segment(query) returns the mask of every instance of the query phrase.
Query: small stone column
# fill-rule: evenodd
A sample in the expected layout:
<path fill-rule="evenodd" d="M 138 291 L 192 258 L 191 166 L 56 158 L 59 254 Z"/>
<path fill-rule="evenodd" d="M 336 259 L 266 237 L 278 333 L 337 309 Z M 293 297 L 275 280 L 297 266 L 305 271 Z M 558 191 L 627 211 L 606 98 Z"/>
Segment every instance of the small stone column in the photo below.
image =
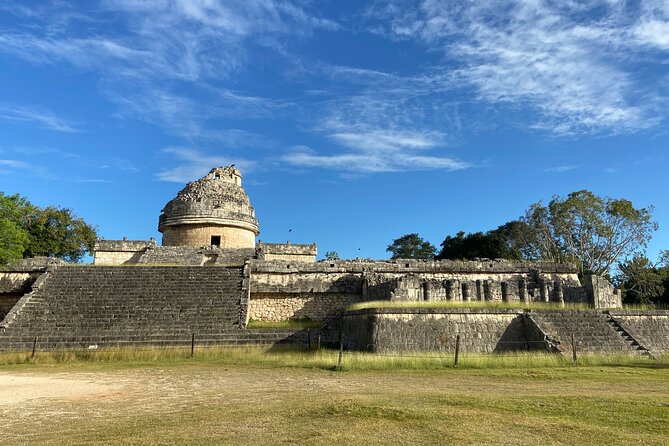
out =
<path fill-rule="evenodd" d="M 554 284 L 554 292 L 556 300 L 557 300 L 563 307 L 565 303 L 564 298 L 564 294 L 561 282 L 559 281 L 555 281 Z"/>
<path fill-rule="evenodd" d="M 483 284 L 483 288 L 484 300 L 486 301 L 490 301 L 492 300 L 492 296 L 491 281 L 489 280 L 484 280 Z"/>
<path fill-rule="evenodd" d="M 501 289 L 502 301 L 504 302 L 508 302 L 509 300 L 509 286 L 508 282 L 503 281 L 505 282 L 501 282 Z"/>
<path fill-rule="evenodd" d="M 465 282 L 463 282 L 462 285 L 462 294 L 463 300 L 467 302 L 471 301 L 471 299 L 469 283 Z"/>
<path fill-rule="evenodd" d="M 527 302 L 527 298 L 528 294 L 527 289 L 527 284 L 524 278 L 520 278 L 518 281 L 518 290 L 519 300 L 522 302 Z"/>
<path fill-rule="evenodd" d="M 449 279 L 448 278 L 445 282 L 446 299 L 449 301 L 455 300 L 455 292 L 454 288 L 455 284 L 453 280 Z"/>
<path fill-rule="evenodd" d="M 427 280 L 423 282 L 423 300 L 426 301 L 430 301 L 431 299 L 431 286 L 430 282 Z"/>
<path fill-rule="evenodd" d="M 544 302 L 548 302 L 550 301 L 550 297 L 548 289 L 548 285 L 546 281 L 542 278 L 540 281 L 540 296 L 542 301 Z"/>
<path fill-rule="evenodd" d="M 475 284 L 476 286 L 476 299 L 479 301 L 483 300 L 483 298 L 482 285 L 480 280 L 476 280 Z"/>

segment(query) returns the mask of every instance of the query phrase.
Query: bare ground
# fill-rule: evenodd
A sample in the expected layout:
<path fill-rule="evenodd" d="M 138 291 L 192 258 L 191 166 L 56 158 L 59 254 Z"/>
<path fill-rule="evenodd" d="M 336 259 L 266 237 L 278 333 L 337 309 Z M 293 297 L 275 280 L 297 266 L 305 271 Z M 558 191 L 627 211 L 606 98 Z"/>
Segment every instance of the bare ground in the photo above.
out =
<path fill-rule="evenodd" d="M 629 368 L 556 369 L 409 372 L 336 372 L 287 368 L 238 367 L 196 363 L 138 368 L 67 366 L 40 370 L 16 368 L 0 372 L 0 414 L 3 421 L 3 439 L 9 444 L 308 444 L 436 444 L 449 441 L 461 444 L 669 444 L 669 377 L 667 371 Z"/>

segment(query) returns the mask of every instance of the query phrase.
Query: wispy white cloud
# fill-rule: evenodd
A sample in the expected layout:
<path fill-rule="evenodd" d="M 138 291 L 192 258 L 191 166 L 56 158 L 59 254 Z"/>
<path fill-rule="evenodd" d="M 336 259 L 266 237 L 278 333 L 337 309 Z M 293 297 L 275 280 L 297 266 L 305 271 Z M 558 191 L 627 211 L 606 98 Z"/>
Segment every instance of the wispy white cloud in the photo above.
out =
<path fill-rule="evenodd" d="M 579 166 L 577 165 L 561 165 L 559 166 L 550 167 L 543 170 L 546 172 L 558 173 L 562 173 L 575 170 L 579 168 Z"/>
<path fill-rule="evenodd" d="M 178 165 L 176 167 L 164 169 L 156 175 L 157 179 L 163 181 L 184 183 L 195 180 L 201 177 L 211 170 L 214 166 L 224 166 L 235 164 L 242 172 L 247 173 L 253 170 L 256 166 L 256 162 L 247 159 L 230 157 L 221 155 L 209 154 L 204 153 L 198 150 L 186 147 L 169 147 L 162 150 L 163 153 L 170 155 L 177 160 Z"/>
<path fill-rule="evenodd" d="M 60 132 L 71 133 L 80 132 L 78 123 L 65 119 L 56 115 L 52 112 L 42 107 L 30 107 L 12 104 L 0 104 L 0 119 L 11 122 L 15 122 L 27 124 L 34 124 L 41 128 Z"/>
<path fill-rule="evenodd" d="M 282 161 L 295 166 L 314 168 L 322 168 L 344 172 L 348 172 L 368 174 L 375 173 L 406 171 L 441 170 L 452 171 L 466 169 L 470 165 L 455 158 L 417 155 L 401 151 L 381 152 L 355 152 L 327 155 L 321 154 L 306 146 L 298 146 L 282 157 Z"/>
<path fill-rule="evenodd" d="M 556 2 L 547 0 L 498 2 L 423 0 L 416 2 L 392 1 L 377 3 L 368 15 L 382 22 L 377 29 L 394 39 L 415 39 L 435 50 L 441 50 L 451 63 L 451 74 L 456 76 L 461 84 L 473 86 L 480 99 L 496 104 L 529 105 L 539 112 L 539 117 L 532 126 L 561 134 L 592 132 L 622 133 L 633 132 L 654 126 L 667 118 L 657 98 L 657 85 L 642 84 L 628 69 L 629 60 L 633 59 L 642 44 L 651 44 L 666 50 L 667 29 L 666 2 L 659 1 L 643 2 L 641 7 L 603 0 L 593 0 L 585 2 Z"/>
<path fill-rule="evenodd" d="M 57 178 L 49 170 L 42 166 L 32 163 L 20 160 L 10 159 L 0 159 L 0 171 L 4 174 L 12 174 L 25 176 L 26 175 L 42 179 L 51 180 Z"/>
<path fill-rule="evenodd" d="M 338 24 L 317 14 L 311 4 L 290 0 L 252 0 L 241 2 L 224 2 L 205 0 L 107 0 L 76 8 L 57 2 L 4 9 L 26 20 L 26 25 L 0 31 L 0 51 L 37 64 L 66 63 L 83 70 L 95 70 L 99 76 L 102 92 L 119 107 L 118 116 L 143 120 L 159 125 L 166 130 L 189 139 L 224 140 L 230 137 L 210 120 L 228 116 L 258 116 L 277 103 L 242 93 L 221 86 L 221 81 L 227 82 L 253 62 L 255 66 L 262 60 L 271 65 L 273 59 L 290 61 L 292 55 L 285 51 L 286 43 L 292 39 L 308 37 L 317 29 L 335 30 Z M 250 61 L 250 48 L 259 55 Z M 110 25 L 103 28 L 98 23 L 106 20 Z"/>

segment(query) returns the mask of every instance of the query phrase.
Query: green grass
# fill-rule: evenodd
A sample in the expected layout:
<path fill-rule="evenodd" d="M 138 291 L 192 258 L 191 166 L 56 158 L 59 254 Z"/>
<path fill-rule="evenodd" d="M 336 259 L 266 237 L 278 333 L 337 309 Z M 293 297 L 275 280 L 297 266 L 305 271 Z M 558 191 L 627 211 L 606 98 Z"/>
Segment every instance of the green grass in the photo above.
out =
<path fill-rule="evenodd" d="M 250 319 L 246 327 L 250 329 L 277 328 L 283 328 L 300 329 L 317 328 L 322 325 L 322 321 L 318 321 L 307 318 L 301 319 L 291 319 L 280 321 L 261 321 Z"/>
<path fill-rule="evenodd" d="M 376 308 L 414 308 L 455 309 L 459 308 L 476 309 L 515 309 L 519 310 L 530 309 L 572 309 L 576 310 L 587 309 L 592 309 L 593 307 L 586 304 L 570 303 L 563 304 L 551 302 L 529 302 L 511 301 L 509 302 L 497 301 L 413 301 L 370 301 L 352 304 L 345 309 L 350 310 L 354 310 Z"/>
<path fill-rule="evenodd" d="M 226 364 L 247 366 L 280 367 L 332 370 L 338 362 L 338 350 L 324 348 L 318 351 L 309 351 L 304 348 L 288 346 L 266 348 L 260 347 L 196 347 L 194 358 L 190 356 L 190 347 L 150 347 L 47 352 L 37 352 L 33 359 L 30 352 L 10 352 L 0 353 L 0 366 L 20 366 L 28 364 L 34 367 L 42 365 L 87 363 L 129 365 L 196 363 Z M 570 357 L 540 352 L 515 352 L 511 354 L 462 354 L 459 359 L 459 369 L 502 369 L 595 366 L 627 366 L 660 367 L 669 366 L 669 355 L 663 355 L 657 361 L 646 357 L 627 355 L 580 355 L 576 364 Z M 418 352 L 414 353 L 382 354 L 345 351 L 343 355 L 343 371 L 433 370 L 454 367 L 454 354 Z"/>
<path fill-rule="evenodd" d="M 202 352 L 194 359 L 174 358 L 136 367 L 134 362 L 89 363 L 76 361 L 58 364 L 35 363 L 0 367 L 0 403 L 4 395 L 23 396 L 17 384 L 21 378 L 47 380 L 38 388 L 23 387 L 26 392 L 37 392 L 34 398 L 3 405 L 3 439 L 7 444 L 74 445 L 244 445 L 333 444 L 400 445 L 444 444 L 475 445 L 660 445 L 669 444 L 669 376 L 667 363 L 629 362 L 625 365 L 582 365 L 577 368 L 566 363 L 548 363 L 534 355 L 538 365 L 530 365 L 524 357 L 523 367 L 465 367 L 412 368 L 406 361 L 390 364 L 372 355 L 345 356 L 344 373 L 324 370 L 320 363 L 331 363 L 337 352 L 264 351 L 257 349 L 233 349 L 226 353 Z M 90 394 L 76 394 L 78 388 L 100 386 Z M 47 396 L 55 387 L 66 391 L 58 396 Z"/>

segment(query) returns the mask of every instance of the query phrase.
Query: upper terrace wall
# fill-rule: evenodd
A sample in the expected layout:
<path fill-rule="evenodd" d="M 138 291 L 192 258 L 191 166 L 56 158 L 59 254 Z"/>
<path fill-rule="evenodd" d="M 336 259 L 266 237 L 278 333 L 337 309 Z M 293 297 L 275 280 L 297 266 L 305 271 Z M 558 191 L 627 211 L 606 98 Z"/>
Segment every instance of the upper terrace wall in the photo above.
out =
<path fill-rule="evenodd" d="M 97 240 L 94 249 L 94 263 L 97 265 L 116 265 L 137 263 L 142 254 L 146 251 L 147 248 L 157 246 L 154 239 L 146 241 L 147 240 Z"/>
<path fill-rule="evenodd" d="M 350 302 L 358 300 L 453 300 L 457 301 L 478 300 L 562 301 L 585 300 L 584 292 L 577 278 L 577 269 L 572 265 L 545 263 L 496 261 L 426 261 L 410 260 L 376 261 L 359 260 L 349 261 L 326 261 L 311 263 L 253 260 L 251 264 L 251 314 L 254 319 L 277 320 L 289 317 L 309 317 L 318 319 L 341 308 L 333 308 L 332 302 Z"/>
<path fill-rule="evenodd" d="M 287 243 L 283 244 L 258 242 L 256 247 L 258 259 L 270 261 L 277 260 L 297 262 L 315 262 L 317 255 L 317 244 L 295 244 Z"/>

